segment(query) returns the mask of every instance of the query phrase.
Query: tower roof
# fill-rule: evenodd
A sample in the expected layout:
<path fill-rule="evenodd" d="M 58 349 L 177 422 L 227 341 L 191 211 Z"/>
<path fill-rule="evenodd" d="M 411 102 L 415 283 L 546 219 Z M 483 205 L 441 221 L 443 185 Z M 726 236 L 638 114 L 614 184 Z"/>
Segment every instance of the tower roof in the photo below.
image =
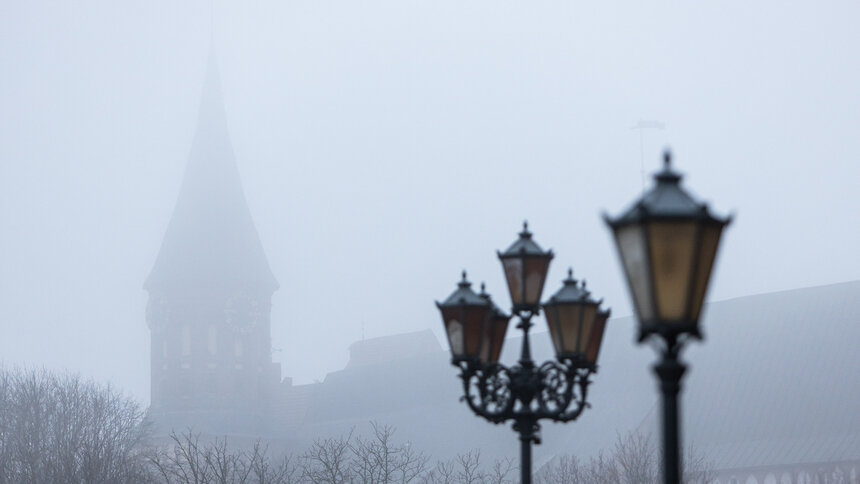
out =
<path fill-rule="evenodd" d="M 214 55 L 210 52 L 206 75 L 202 93 L 197 127 L 186 168 L 179 196 L 154 266 L 144 285 L 146 290 L 197 289 L 233 290 L 238 289 L 273 291 L 279 286 L 271 270 L 247 205 L 228 132 L 219 76 Z"/>

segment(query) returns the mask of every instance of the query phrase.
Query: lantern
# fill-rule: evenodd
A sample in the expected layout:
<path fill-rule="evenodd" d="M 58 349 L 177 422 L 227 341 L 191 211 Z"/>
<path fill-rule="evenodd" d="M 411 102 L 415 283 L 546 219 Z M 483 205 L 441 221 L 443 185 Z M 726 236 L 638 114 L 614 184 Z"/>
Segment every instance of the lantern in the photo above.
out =
<path fill-rule="evenodd" d="M 540 303 L 540 299 L 551 259 L 554 257 L 551 250 L 544 252 L 532 238 L 532 233 L 528 231 L 527 223 L 524 223 L 523 230 L 519 235 L 519 239 L 512 244 L 504 253 L 499 252 L 498 256 L 502 263 L 513 306 L 514 311 L 536 311 Z"/>
<path fill-rule="evenodd" d="M 591 298 L 584 281 L 581 285 L 572 277 L 572 268 L 568 273 L 568 278 L 563 281 L 563 287 L 550 298 L 543 306 L 544 312 L 549 326 L 550 334 L 558 360 L 571 360 L 593 366 L 596 362 L 597 355 L 608 315 L 608 311 L 600 311 L 600 302 Z"/>
<path fill-rule="evenodd" d="M 723 228 L 730 222 L 730 217 L 720 218 L 711 214 L 706 204 L 697 202 L 680 186 L 681 176 L 672 170 L 670 152 L 664 154 L 664 169 L 655 176 L 656 185 L 646 193 L 627 211 L 615 219 L 605 218 L 613 233 L 626 278 L 631 291 L 640 325 L 640 341 L 653 333 L 670 335 L 689 334 L 700 339 L 701 335 L 698 325 L 700 315 Z"/>
<path fill-rule="evenodd" d="M 471 290 L 471 283 L 467 280 L 465 271 L 462 272 L 462 279 L 457 288 L 444 302 L 436 304 L 440 311 L 454 362 L 470 359 L 479 359 L 484 348 L 488 329 L 493 313 L 491 303 Z"/>

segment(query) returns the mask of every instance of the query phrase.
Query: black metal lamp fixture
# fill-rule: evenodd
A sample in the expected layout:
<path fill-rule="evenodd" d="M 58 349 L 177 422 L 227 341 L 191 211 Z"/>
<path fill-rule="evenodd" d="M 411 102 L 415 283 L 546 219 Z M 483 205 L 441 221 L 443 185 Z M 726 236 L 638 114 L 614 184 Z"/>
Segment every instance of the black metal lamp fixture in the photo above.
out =
<path fill-rule="evenodd" d="M 572 269 L 569 269 L 567 279 L 563 281 L 563 287 L 554 295 L 543 306 L 555 352 L 559 360 L 570 360 L 584 366 L 594 366 L 602 340 L 603 332 L 610 310 L 601 311 L 599 307 L 602 301 L 597 301 L 591 298 L 584 280 L 581 285 L 573 278 Z"/>
<path fill-rule="evenodd" d="M 488 332 L 493 314 L 493 309 L 488 300 L 478 295 L 472 290 L 465 271 L 462 272 L 462 279 L 457 288 L 443 303 L 436 303 L 441 312 L 452 355 L 452 361 L 456 362 L 476 359 L 480 359 L 482 353 L 487 346 Z"/>
<path fill-rule="evenodd" d="M 723 229 L 730 223 L 730 217 L 721 218 L 713 215 L 706 204 L 698 202 L 680 186 L 681 175 L 671 169 L 671 154 L 667 151 L 664 155 L 664 169 L 655 176 L 656 185 L 635 202 L 632 207 L 615 219 L 605 217 L 606 222 L 612 230 L 639 321 L 639 342 L 643 341 L 652 335 L 658 335 L 663 342 L 662 359 L 654 368 L 660 380 L 663 395 L 664 449 L 664 478 L 667 483 L 680 483 L 679 433 L 678 429 L 677 396 L 680 391 L 680 381 L 687 367 L 679 360 L 679 353 L 688 337 L 702 339 L 699 320 L 703 303 Z"/>
<path fill-rule="evenodd" d="M 536 312 L 540 303 L 540 300 L 550 263 L 554 255 L 551 250 L 544 252 L 534 240 L 526 222 L 523 226 L 523 231 L 519 233 L 519 237 L 504 253 L 497 252 L 498 256 L 502 263 L 514 311 L 525 311 Z"/>
<path fill-rule="evenodd" d="M 521 474 L 523 483 L 531 483 L 531 445 L 539 443 L 539 420 L 544 419 L 560 422 L 576 420 L 588 405 L 586 398 L 590 375 L 597 370 L 597 358 L 609 312 L 600 309 L 600 302 L 591 298 L 584 282 L 580 285 L 569 275 L 562 289 L 541 306 L 540 298 L 553 254 L 540 248 L 525 225 L 518 238 L 504 253 L 499 253 L 511 297 L 513 312 L 519 319 L 517 326 L 522 332 L 523 338 L 519 363 L 510 367 L 498 363 L 510 317 L 494 304 L 482 285 L 480 295 L 472 291 L 464 273 L 457 289 L 442 303 L 438 303 L 452 352 L 452 364 L 460 369 L 465 401 L 476 414 L 496 424 L 511 420 L 521 442 Z M 541 307 L 545 310 L 557 359 L 544 362 L 538 367 L 532 359 L 529 338 L 531 319 L 540 313 Z"/>

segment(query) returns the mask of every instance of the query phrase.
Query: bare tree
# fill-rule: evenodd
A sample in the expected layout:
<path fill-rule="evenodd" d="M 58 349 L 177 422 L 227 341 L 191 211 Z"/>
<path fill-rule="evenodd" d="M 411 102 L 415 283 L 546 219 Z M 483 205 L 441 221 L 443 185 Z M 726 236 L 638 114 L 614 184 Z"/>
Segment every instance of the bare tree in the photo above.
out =
<path fill-rule="evenodd" d="M 623 435 L 619 434 L 610 454 L 601 453 L 584 464 L 574 456 L 560 456 L 540 468 L 536 474 L 536 481 L 541 484 L 637 484 L 659 482 L 662 464 L 659 451 L 650 435 L 633 432 Z M 691 445 L 685 454 L 683 474 L 684 482 L 692 484 L 706 484 L 713 481 L 715 474 L 704 456 L 696 452 Z"/>
<path fill-rule="evenodd" d="M 601 451 L 597 456 L 590 459 L 584 473 L 584 482 L 588 484 L 622 484 L 623 482 L 619 469 L 615 462 L 614 456 L 608 456 Z"/>
<path fill-rule="evenodd" d="M 226 438 L 219 438 L 209 441 L 200 438 L 200 434 L 189 430 L 181 434 L 171 433 L 172 446 L 152 449 L 149 460 L 153 475 L 161 482 L 172 484 L 289 484 L 299 482 L 297 467 L 289 455 L 277 460 L 270 457 L 267 445 L 258 440 L 248 449 L 231 449 Z"/>
<path fill-rule="evenodd" d="M 438 461 L 434 467 L 421 476 L 421 480 L 422 484 L 452 484 L 456 482 L 454 462 L 452 459 L 447 461 Z"/>
<path fill-rule="evenodd" d="M 299 470 L 292 457 L 288 455 L 282 456 L 279 460 L 269 459 L 268 446 L 264 445 L 258 440 L 254 445 L 247 459 L 239 462 L 247 462 L 247 473 L 242 474 L 243 476 L 252 475 L 256 484 L 291 484 L 299 481 Z"/>
<path fill-rule="evenodd" d="M 205 443 L 201 443 L 199 433 L 193 433 L 190 429 L 184 433 L 178 434 L 172 431 L 170 437 L 174 445 L 165 449 L 154 449 L 149 461 L 157 474 L 163 478 L 166 483 L 188 483 L 199 484 L 211 482 L 213 478 L 213 474 L 207 461 L 207 451 L 205 447 Z"/>
<path fill-rule="evenodd" d="M 503 484 L 514 482 L 508 477 L 518 468 L 511 458 L 494 461 L 489 468 L 482 466 L 480 450 L 475 449 L 460 455 L 450 460 L 438 461 L 435 465 L 420 476 L 420 482 L 427 484 Z"/>
<path fill-rule="evenodd" d="M 645 434 L 638 432 L 632 432 L 625 435 L 617 435 L 614 451 L 614 461 L 619 473 L 621 483 L 644 483 L 655 482 L 659 481 L 658 458 L 658 453 L 650 434 Z"/>
<path fill-rule="evenodd" d="M 113 389 L 110 385 L 101 385 L 72 374 L 59 374 L 33 369 L 0 369 L 0 456 L 0 482 L 142 482 L 148 479 L 147 470 L 141 452 L 148 428 L 144 421 L 144 413 L 137 402 Z"/>
<path fill-rule="evenodd" d="M 584 484 L 587 482 L 585 477 L 586 471 L 584 467 L 576 456 L 568 455 L 556 456 L 552 461 L 540 467 L 535 473 L 534 479 L 537 484 Z"/>
<path fill-rule="evenodd" d="M 427 470 L 427 457 L 421 452 L 414 449 L 410 443 L 397 444 L 393 441 L 394 429 L 390 426 L 371 421 L 373 433 L 372 438 L 356 437 L 350 445 L 352 453 L 351 468 L 354 480 L 364 484 L 377 483 L 381 484 L 396 483 L 406 484 L 416 479 Z"/>
<path fill-rule="evenodd" d="M 519 469 L 513 459 L 509 458 L 506 458 L 494 461 L 493 465 L 489 473 L 487 480 L 488 484 L 504 484 L 510 482 L 509 475 Z"/>
<path fill-rule="evenodd" d="M 0 372 L 0 481 L 6 481 L 8 477 L 12 474 L 13 462 L 13 440 L 11 436 L 14 430 L 13 421 L 10 414 L 12 407 L 12 379 L 9 373 L 5 370 Z"/>
<path fill-rule="evenodd" d="M 301 456 L 302 464 L 302 480 L 315 483 L 330 484 L 343 484 L 351 481 L 351 447 L 352 431 L 345 437 L 316 439 L 309 449 Z"/>
<path fill-rule="evenodd" d="M 467 452 L 467 453 L 458 455 L 456 459 L 457 469 L 458 469 L 456 474 L 458 483 L 467 484 L 474 484 L 483 483 L 485 476 L 481 469 L 480 463 L 481 455 L 480 450 L 476 449 Z"/>
<path fill-rule="evenodd" d="M 709 484 L 715 481 L 717 476 L 712 462 L 708 460 L 706 455 L 701 453 L 691 444 L 684 453 L 682 474 L 684 482 L 688 484 Z"/>

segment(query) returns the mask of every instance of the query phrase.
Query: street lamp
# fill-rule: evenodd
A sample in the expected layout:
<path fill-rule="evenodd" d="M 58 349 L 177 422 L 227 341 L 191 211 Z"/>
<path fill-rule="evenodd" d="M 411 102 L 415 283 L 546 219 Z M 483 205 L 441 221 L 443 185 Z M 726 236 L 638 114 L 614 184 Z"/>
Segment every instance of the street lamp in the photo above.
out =
<path fill-rule="evenodd" d="M 639 324 L 639 343 L 653 335 L 662 339 L 661 360 L 653 367 L 661 385 L 663 404 L 664 477 L 666 483 L 680 483 L 680 448 L 677 403 L 680 385 L 686 366 L 679 358 L 679 353 L 688 338 L 703 339 L 698 322 L 722 232 L 731 218 L 720 218 L 711 214 L 706 204 L 697 202 L 680 187 L 681 176 L 671 169 L 671 154 L 667 151 L 664 155 L 664 169 L 655 176 L 656 185 L 633 204 L 631 208 L 616 218 L 604 217 L 612 231 L 633 300 Z"/>
<path fill-rule="evenodd" d="M 509 367 L 498 362 L 510 317 L 496 306 L 482 284 L 480 295 L 473 291 L 464 271 L 457 289 L 442 303 L 436 303 L 440 311 L 452 356 L 451 363 L 460 369 L 465 401 L 476 414 L 496 424 L 511 420 L 521 442 L 521 474 L 523 483 L 531 483 L 531 445 L 540 443 L 539 420 L 544 419 L 560 422 L 576 420 L 588 405 L 586 398 L 590 375 L 597 370 L 597 360 L 609 311 L 600 309 L 601 302 L 591 298 L 584 281 L 580 283 L 574 279 L 570 269 L 561 289 L 542 305 L 540 299 L 553 253 L 540 248 L 525 225 L 518 238 L 504 253 L 499 253 L 512 302 L 512 312 L 519 320 L 517 326 L 523 335 L 520 359 L 516 365 Z M 533 325 L 531 321 L 541 310 L 545 312 L 557 358 L 538 365 L 531 358 L 529 331 Z"/>

